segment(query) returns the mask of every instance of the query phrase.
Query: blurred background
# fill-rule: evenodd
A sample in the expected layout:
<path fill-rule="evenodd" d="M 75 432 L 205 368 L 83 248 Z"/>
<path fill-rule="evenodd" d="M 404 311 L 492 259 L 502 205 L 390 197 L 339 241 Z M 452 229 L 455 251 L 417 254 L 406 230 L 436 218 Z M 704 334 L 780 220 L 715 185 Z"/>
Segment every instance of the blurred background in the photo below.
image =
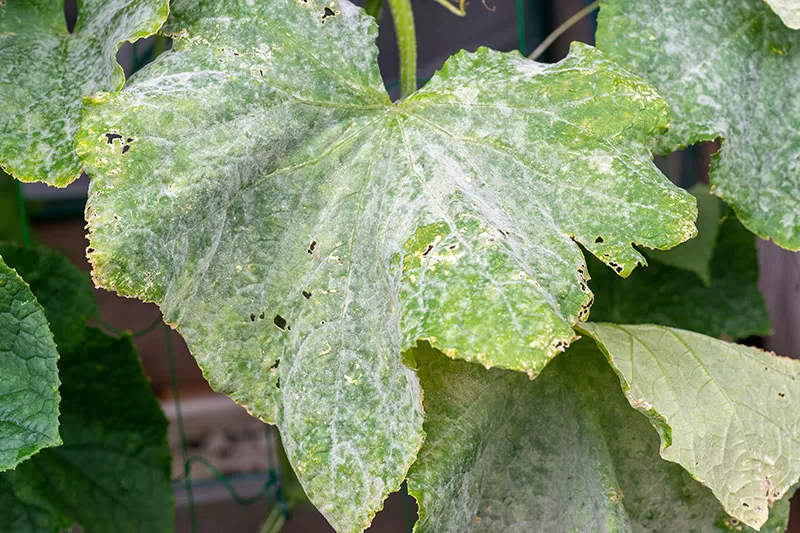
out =
<path fill-rule="evenodd" d="M 132 331 L 145 370 L 170 422 L 170 445 L 172 450 L 177 532 L 258 532 L 268 520 L 285 521 L 284 532 L 327 532 L 332 530 L 313 507 L 289 504 L 300 495 L 291 479 L 279 474 L 281 456 L 274 431 L 249 415 L 223 395 L 211 391 L 179 335 L 163 327 L 156 306 L 121 298 L 107 291 L 96 290 L 104 328 Z M 583 0 L 476 0 L 464 5 L 465 15 L 460 17 L 433 0 L 413 0 L 419 47 L 419 84 L 424 83 L 453 52 L 485 46 L 504 51 L 518 50 L 528 56 L 552 31 L 591 3 Z M 36 242 L 59 251 L 88 272 L 83 211 L 88 184 L 86 175 L 66 189 L 58 190 L 39 184 L 26 184 L 22 188 Z M 797 256 L 765 242 L 759 242 L 760 282 L 772 320 L 773 335 L 747 341 L 791 357 L 800 357 L 800 333 L 790 326 L 800 320 L 800 263 Z M 698 182 L 707 182 L 710 156 L 718 147 L 708 142 L 656 162 L 673 182 L 687 188 Z M 402 492 L 391 496 L 369 531 L 398 533 L 410 531 L 417 516 L 414 501 Z M 386 86 L 394 98 L 398 96 L 398 57 L 391 15 L 385 6 L 380 17 L 379 62 Z M 155 37 L 122 47 L 117 58 L 129 76 L 170 47 L 169 39 Z M 593 43 L 596 10 L 583 17 L 543 52 L 538 61 L 553 62 L 565 57 L 571 40 Z M 13 184 L 7 176 L 0 176 L 0 193 L 1 198 L 14 198 Z M 795 498 L 789 531 L 800 531 L 800 499 Z M 69 25 L 76 17 L 75 1 L 67 1 L 65 13 Z"/>

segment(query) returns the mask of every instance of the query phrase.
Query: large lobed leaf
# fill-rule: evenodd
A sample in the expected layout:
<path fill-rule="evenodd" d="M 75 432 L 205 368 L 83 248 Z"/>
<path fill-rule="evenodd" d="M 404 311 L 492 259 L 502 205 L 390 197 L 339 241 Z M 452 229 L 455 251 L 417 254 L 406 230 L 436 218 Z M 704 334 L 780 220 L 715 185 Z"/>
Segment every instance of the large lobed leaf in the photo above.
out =
<path fill-rule="evenodd" d="M 151 35 L 163 24 L 168 12 L 168 0 L 81 0 L 78 20 L 73 33 L 68 33 L 64 12 L 63 0 L 0 0 L 0 166 L 21 181 L 44 181 L 51 185 L 63 187 L 79 177 L 82 168 L 74 149 L 74 137 L 80 123 L 82 98 L 98 91 L 118 90 L 124 83 L 124 73 L 116 61 L 116 53 L 122 43 Z"/>
<path fill-rule="evenodd" d="M 570 532 L 720 532 L 749 530 L 727 515 L 708 489 L 701 486 L 677 465 L 659 459 L 659 438 L 646 419 L 625 402 L 618 380 L 594 343 L 582 339 L 553 361 L 534 382 L 517 373 L 497 369 L 485 370 L 478 366 L 448 359 L 425 345 L 412 351 L 425 395 L 427 440 L 409 474 L 409 490 L 418 499 L 420 518 L 414 531 L 444 533 L 525 531 Z M 782 533 L 786 529 L 789 507 L 787 498 L 778 503 L 762 532 Z"/>
<path fill-rule="evenodd" d="M 575 337 L 572 326 L 591 303 L 579 242 L 625 276 L 643 259 L 630 243 L 656 248 L 671 247 L 694 234 L 695 200 L 668 183 L 651 163 L 650 139 L 667 127 L 667 107 L 654 90 L 585 45 L 575 45 L 568 59 L 550 67 L 486 49 L 454 55 L 424 89 L 396 105 L 389 102 L 376 66 L 375 21 L 347 2 L 272 0 L 262 2 L 177 0 L 165 28 L 175 39 L 174 49 L 140 72 L 124 92 L 98 95 L 88 102 L 77 148 L 93 180 L 87 210 L 95 280 L 104 287 L 159 304 L 167 320 L 181 331 L 212 385 L 280 427 L 289 456 L 309 496 L 336 528 L 346 531 L 363 529 L 388 492 L 398 487 L 422 440 L 420 389 L 414 373 L 402 365 L 400 352 L 423 337 L 455 357 L 536 374 Z"/>
<path fill-rule="evenodd" d="M 657 324 L 687 329 L 715 337 L 727 336 L 732 339 L 741 339 L 753 335 L 765 335 L 770 333 L 770 321 L 763 297 L 758 288 L 758 262 L 755 237 L 740 224 L 729 208 L 720 214 L 720 207 L 713 204 L 721 202 L 702 190 L 695 190 L 698 200 L 698 237 L 660 254 L 648 267 L 634 272 L 628 279 L 621 279 L 598 261 L 589 257 L 590 288 L 596 296 L 590 315 L 593 321 L 635 324 Z M 705 256 L 711 259 L 704 270 L 708 272 L 708 285 L 698 277 L 696 258 Z M 684 258 L 694 258 L 687 262 Z"/>
<path fill-rule="evenodd" d="M 661 436 L 663 458 L 680 464 L 696 479 L 711 489 L 729 514 L 756 529 L 766 522 L 772 502 L 780 500 L 800 478 L 800 412 L 796 407 L 800 392 L 800 363 L 745 346 L 732 344 L 691 332 L 659 326 L 588 323 L 581 326 L 581 330 L 596 340 L 619 376 L 623 389 L 631 404 L 649 417 Z"/>
<path fill-rule="evenodd" d="M 0 467 L 0 471 L 8 470 L 44 448 L 61 444 L 58 429 L 58 421 L 60 396 L 58 391 L 59 379 L 57 367 L 58 353 L 44 311 L 26 283 L 0 258 L 0 370 Z"/>
<path fill-rule="evenodd" d="M 720 137 L 724 140 L 722 150 L 713 160 L 711 172 L 713 191 L 733 206 L 743 224 L 754 232 L 792 250 L 800 249 L 800 97 L 800 32 L 787 28 L 762 0 L 699 1 L 695 0 L 605 0 L 599 15 L 597 39 L 598 46 L 655 84 L 668 100 L 672 114 L 669 132 L 660 139 L 659 151 L 666 153 L 696 142 Z"/>

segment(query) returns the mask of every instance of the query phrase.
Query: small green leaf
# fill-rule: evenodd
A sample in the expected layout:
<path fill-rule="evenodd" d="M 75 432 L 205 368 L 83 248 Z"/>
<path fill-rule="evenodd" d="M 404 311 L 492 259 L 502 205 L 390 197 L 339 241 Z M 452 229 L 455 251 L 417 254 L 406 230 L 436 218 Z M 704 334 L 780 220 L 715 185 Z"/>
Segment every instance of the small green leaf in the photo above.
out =
<path fill-rule="evenodd" d="M 83 97 L 98 91 L 118 90 L 124 83 L 124 72 L 116 62 L 116 53 L 122 43 L 151 35 L 162 25 L 168 14 L 168 0 L 84 0 L 79 3 L 79 17 L 73 33 L 67 31 L 63 0 L 44 0 L 36 2 L 25 0 L 0 1 L 0 166 L 21 181 L 43 181 L 55 186 L 64 187 L 80 176 L 82 167 L 74 150 L 74 137 L 80 121 Z"/>
<path fill-rule="evenodd" d="M 621 279 L 594 258 L 588 258 L 590 278 L 589 286 L 595 295 L 591 316 L 592 321 L 639 324 L 657 324 L 685 329 L 716 337 L 726 336 L 732 339 L 741 339 L 753 335 L 768 335 L 771 329 L 769 315 L 758 287 L 758 259 L 754 236 L 739 223 L 731 210 L 722 221 L 716 236 L 716 242 L 707 243 L 713 255 L 710 265 L 711 277 L 709 286 L 704 285 L 694 273 L 655 262 L 635 272 L 627 279 Z M 675 248 L 675 253 L 696 240 L 706 243 L 703 233 L 714 226 L 708 222 L 699 225 L 698 237 Z M 698 220 L 705 219 L 702 206 Z M 666 258 L 671 250 L 663 253 Z"/>
<path fill-rule="evenodd" d="M 418 499 L 420 519 L 414 531 L 444 533 L 538 531 L 553 533 L 578 531 L 651 532 L 724 532 L 743 529 L 725 513 L 710 491 L 693 480 L 680 466 L 659 459 L 659 437 L 645 418 L 628 405 L 614 374 L 593 342 L 582 339 L 553 361 L 533 383 L 525 375 L 451 360 L 426 346 L 412 350 L 425 396 L 425 443 L 409 474 L 410 492 Z M 776 504 L 774 515 L 761 532 L 784 533 L 789 511 L 788 498 Z"/>
<path fill-rule="evenodd" d="M 123 92 L 97 95 L 88 103 L 77 145 L 92 180 L 87 212 L 96 282 L 105 287 L 161 305 L 165 318 L 183 334 L 211 384 L 280 428 L 289 457 L 308 496 L 339 531 L 364 529 L 388 492 L 398 488 L 422 441 L 420 390 L 414 373 L 402 365 L 401 352 L 423 337 L 457 357 L 536 374 L 576 336 L 571 327 L 591 305 L 578 241 L 626 276 L 643 258 L 630 243 L 666 249 L 694 235 L 695 200 L 669 183 L 652 164 L 651 139 L 667 127 L 668 110 L 658 93 L 587 45 L 575 45 L 569 57 L 557 65 L 539 65 L 518 55 L 482 50 L 454 55 L 423 89 L 395 105 L 388 100 L 377 65 L 376 22 L 348 2 L 278 0 L 211 2 L 176 0 L 165 28 L 175 38 L 173 50 L 139 72 Z"/>
<path fill-rule="evenodd" d="M 697 236 L 669 250 L 658 250 L 644 251 L 647 258 L 666 265 L 696 273 L 706 286 L 711 285 L 711 264 L 723 211 L 723 203 L 718 199 L 710 194 L 707 185 L 698 183 L 689 190 L 697 201 L 698 215 L 695 224 L 697 228 Z"/>
<path fill-rule="evenodd" d="M 58 429 L 58 421 L 60 396 L 58 391 L 59 379 L 57 367 L 58 353 L 44 311 L 26 283 L 0 258 L 0 370 L 0 456 L 0 471 L 9 470 L 44 448 L 61 444 Z"/>
<path fill-rule="evenodd" d="M 778 14 L 783 21 L 788 27 L 796 30 L 800 28 L 800 0 L 765 0 L 770 7 Z"/>
<path fill-rule="evenodd" d="M 599 15 L 597 39 L 599 47 L 655 84 L 668 101 L 672 115 L 669 131 L 661 138 L 658 151 L 668 153 L 699 141 L 723 138 L 722 150 L 713 158 L 711 172 L 712 191 L 731 205 L 744 225 L 759 236 L 771 238 L 780 246 L 793 250 L 800 249 L 800 100 L 796 87 L 800 86 L 800 32 L 787 28 L 762 0 L 720 1 L 672 0 L 605 0 Z"/>
<path fill-rule="evenodd" d="M 30 248 L 7 243 L 0 243 L 0 254 L 8 266 L 14 268 L 17 272 L 28 284 L 46 313 L 55 342 L 61 351 L 82 340 L 84 327 L 87 320 L 98 312 L 88 275 L 81 271 L 60 254 L 46 249 Z"/>
<path fill-rule="evenodd" d="M 781 499 L 800 478 L 800 381 L 800 363 L 749 347 L 732 344 L 691 332 L 659 326 L 620 326 L 612 324 L 588 323 L 578 329 L 591 336 L 605 353 L 621 380 L 623 389 L 631 404 L 649 417 L 661 436 L 663 458 L 680 464 L 696 479 L 711 489 L 728 514 L 757 529 L 766 522 L 772 503 Z"/>
<path fill-rule="evenodd" d="M 114 339 L 97 330 L 86 328 L 79 344 L 72 350 L 63 352 L 60 362 L 62 402 L 61 433 L 64 442 L 62 446 L 41 452 L 12 471 L 0 475 L 0 530 L 18 533 L 55 532 L 77 523 L 85 533 L 165 533 L 173 531 L 173 503 L 170 476 L 170 454 L 166 439 L 167 423 L 144 375 L 129 337 Z"/>

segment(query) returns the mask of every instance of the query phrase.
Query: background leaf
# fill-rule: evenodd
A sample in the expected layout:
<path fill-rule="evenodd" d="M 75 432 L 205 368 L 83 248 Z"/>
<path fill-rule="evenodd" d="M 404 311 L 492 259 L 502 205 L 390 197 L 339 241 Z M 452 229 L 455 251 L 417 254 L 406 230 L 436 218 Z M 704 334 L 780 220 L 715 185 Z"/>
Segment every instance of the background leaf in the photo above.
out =
<path fill-rule="evenodd" d="M 420 506 L 420 517 L 415 532 L 530 531 L 564 532 L 579 531 L 696 532 L 749 531 L 727 515 L 708 489 L 695 482 L 680 466 L 659 459 L 659 438 L 646 419 L 627 404 L 617 379 L 594 343 L 581 339 L 553 361 L 533 383 L 521 374 L 453 361 L 427 346 L 413 350 L 425 396 L 427 438 L 409 475 L 409 485 Z M 774 517 L 760 531 L 782 533 L 787 527 L 789 498 L 775 505 Z"/>
<path fill-rule="evenodd" d="M 83 331 L 87 320 L 99 312 L 93 297 L 92 288 L 88 276 L 73 265 L 62 255 L 47 249 L 24 247 L 9 243 L 0 243 L 0 253 L 7 265 L 15 269 L 30 286 L 37 299 L 45 310 L 54 339 L 60 351 L 83 341 Z"/>
<path fill-rule="evenodd" d="M 174 49 L 138 73 L 124 92 L 98 95 L 88 102 L 77 148 L 92 178 L 88 208 L 95 281 L 105 287 L 161 305 L 165 318 L 183 334 L 210 383 L 280 429 L 287 452 L 308 496 L 337 530 L 364 529 L 388 492 L 398 488 L 422 441 L 420 391 L 414 373 L 402 365 L 400 353 L 422 337 L 464 359 L 536 373 L 575 337 L 571 325 L 586 313 L 591 297 L 584 282 L 585 262 L 573 237 L 625 275 L 643 260 L 630 243 L 665 249 L 693 235 L 694 200 L 668 182 L 651 163 L 650 142 L 667 126 L 667 108 L 655 91 L 591 48 L 577 44 L 569 58 L 555 66 L 538 65 L 519 56 L 483 50 L 455 55 L 425 88 L 399 104 L 389 102 L 376 64 L 375 21 L 350 4 L 287 0 L 210 2 L 177 0 L 165 28 L 175 39 Z"/>
<path fill-rule="evenodd" d="M 28 286 L 0 257 L 0 369 L 0 451 L 0 471 L 11 469 L 43 448 L 60 445 L 58 423 L 60 395 L 58 391 L 59 379 L 57 367 L 58 353 L 43 310 Z"/>
<path fill-rule="evenodd" d="M 691 332 L 658 326 L 588 323 L 578 328 L 595 339 L 620 377 L 623 389 L 631 404 L 649 417 L 661 436 L 663 458 L 680 464 L 696 479 L 711 489 L 728 513 L 757 529 L 766 521 L 773 502 L 781 499 L 800 478 L 800 411 L 796 407 L 800 394 L 800 363 L 745 346 L 732 344 Z"/>
<path fill-rule="evenodd" d="M 768 335 L 771 329 L 769 317 L 763 297 L 758 288 L 758 262 L 755 237 L 742 226 L 730 209 L 720 221 L 718 212 L 712 214 L 717 217 L 714 225 L 703 212 L 704 202 L 699 202 L 700 210 L 698 229 L 698 237 L 663 253 L 660 259 L 635 272 L 628 279 L 621 279 L 598 261 L 588 258 L 590 277 L 589 285 L 595 296 L 590 318 L 594 321 L 635 324 L 657 324 L 691 330 L 715 337 L 727 336 L 732 339 L 741 339 L 753 335 Z M 701 243 L 713 255 L 709 268 L 711 274 L 709 286 L 704 285 L 696 274 L 685 269 L 666 266 L 661 260 L 698 240 L 692 251 L 697 251 Z M 716 242 L 708 242 L 704 232 L 714 233 Z"/>
<path fill-rule="evenodd" d="M 81 165 L 74 151 L 74 139 L 81 117 L 81 98 L 97 91 L 119 90 L 124 82 L 124 73 L 116 61 L 116 52 L 122 43 L 151 35 L 162 25 L 168 14 L 168 0 L 81 0 L 78 21 L 72 34 L 67 31 L 63 0 L 22 1 L 11 0 L 0 3 L 0 166 L 21 181 L 43 181 L 62 188 L 80 176 Z"/>
<path fill-rule="evenodd" d="M 170 476 L 170 454 L 166 438 L 167 422 L 147 382 L 129 337 L 114 339 L 95 329 L 87 328 L 82 339 L 73 349 L 63 351 L 60 363 L 62 405 L 61 424 L 62 446 L 41 452 L 12 471 L 0 475 L 0 529 L 22 533 L 56 531 L 77 523 L 85 533 L 104 533 L 110 531 L 121 533 L 173 532 L 173 500 Z"/>
<path fill-rule="evenodd" d="M 699 141 L 723 138 L 723 148 L 713 159 L 710 178 L 713 192 L 732 205 L 743 224 L 753 232 L 791 250 L 800 250 L 800 104 L 796 89 L 800 84 L 800 32 L 787 28 L 762 0 L 697 1 L 693 0 L 605 0 L 602 5 L 598 21 L 597 43 L 599 47 L 655 84 L 668 101 L 672 115 L 669 131 L 662 138 L 658 148 L 661 153 L 668 153 Z"/>
<path fill-rule="evenodd" d="M 711 284 L 711 265 L 718 234 L 723 213 L 723 203 L 718 199 L 709 193 L 708 186 L 698 183 L 689 190 L 697 201 L 698 215 L 695 224 L 697 228 L 697 236 L 669 250 L 649 250 L 644 252 L 647 258 L 672 267 L 679 268 L 695 273 L 702 281 L 707 286 Z"/>

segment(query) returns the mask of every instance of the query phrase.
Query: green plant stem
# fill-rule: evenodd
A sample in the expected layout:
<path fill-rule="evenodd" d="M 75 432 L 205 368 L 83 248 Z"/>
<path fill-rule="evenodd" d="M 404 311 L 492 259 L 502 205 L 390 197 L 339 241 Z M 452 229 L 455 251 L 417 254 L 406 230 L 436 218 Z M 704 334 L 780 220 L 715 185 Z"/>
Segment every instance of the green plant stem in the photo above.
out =
<path fill-rule="evenodd" d="M 417 88 L 416 81 L 417 58 L 416 39 L 414 21 L 410 0 L 388 0 L 394 22 L 400 59 L 400 77 L 401 97 L 405 98 L 414 92 Z"/>
<path fill-rule="evenodd" d="M 26 207 L 25 200 L 20 181 L 15 180 L 18 200 L 18 208 L 20 219 L 23 244 L 26 248 L 31 246 L 31 239 Z"/>
<path fill-rule="evenodd" d="M 600 0 L 596 0 L 565 21 L 541 42 L 533 52 L 528 57 L 533 60 L 538 59 L 554 41 L 578 22 L 587 16 L 600 6 Z"/>
<path fill-rule="evenodd" d="M 369 15 L 376 19 L 378 19 L 380 15 L 382 6 L 383 4 L 383 0 L 366 0 L 364 7 L 365 12 Z"/>

